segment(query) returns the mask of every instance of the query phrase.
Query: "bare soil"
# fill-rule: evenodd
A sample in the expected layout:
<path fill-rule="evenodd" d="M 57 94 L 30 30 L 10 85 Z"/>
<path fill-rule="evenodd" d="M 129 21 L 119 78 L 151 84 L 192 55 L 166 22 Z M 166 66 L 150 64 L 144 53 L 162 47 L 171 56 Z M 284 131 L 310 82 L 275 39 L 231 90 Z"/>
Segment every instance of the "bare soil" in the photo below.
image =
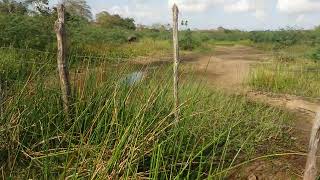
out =
<path fill-rule="evenodd" d="M 183 63 L 192 65 L 197 75 L 206 80 L 208 84 L 232 94 L 240 94 L 248 97 L 248 99 L 255 102 L 259 102 L 278 107 L 291 111 L 295 114 L 296 118 L 293 127 L 291 128 L 291 139 L 295 141 L 295 145 L 283 148 L 283 152 L 299 152 L 306 153 L 308 148 L 309 136 L 315 115 L 320 106 L 319 103 L 310 102 L 303 98 L 290 95 L 276 95 L 271 93 L 267 93 L 252 91 L 249 87 L 245 85 L 250 72 L 250 68 L 258 63 L 267 63 L 271 56 L 268 54 L 253 48 L 245 46 L 235 45 L 237 46 L 216 47 L 215 51 L 210 55 L 183 59 Z M 230 179 L 302 179 L 304 167 L 306 160 L 306 156 L 302 155 L 289 155 L 270 159 L 258 160 L 244 166 L 234 172 L 230 177 Z"/>

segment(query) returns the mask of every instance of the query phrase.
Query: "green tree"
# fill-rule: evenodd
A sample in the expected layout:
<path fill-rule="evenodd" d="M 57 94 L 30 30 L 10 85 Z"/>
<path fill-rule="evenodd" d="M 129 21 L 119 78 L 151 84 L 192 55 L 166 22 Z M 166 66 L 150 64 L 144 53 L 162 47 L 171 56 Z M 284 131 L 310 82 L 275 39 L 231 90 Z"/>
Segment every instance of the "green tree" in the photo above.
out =
<path fill-rule="evenodd" d="M 54 45 L 55 35 L 53 31 L 52 24 L 54 24 L 55 18 L 54 19 L 50 17 L 37 15 L 33 16 L 22 15 L 18 15 L 14 14 L 14 15 L 8 14 L 10 15 L 0 15 L 0 30 L 1 28 L 0 37 L 0 46 L 11 46 L 19 48 L 30 48 L 42 50 L 51 49 Z"/>
<path fill-rule="evenodd" d="M 133 30 L 137 27 L 135 26 L 134 22 L 134 19 L 130 18 L 123 18 L 118 15 L 112 15 L 109 13 L 105 11 L 102 12 L 96 15 L 97 19 L 96 20 L 97 24 L 103 27 L 108 28 L 115 28 L 115 27 L 128 29 Z"/>
<path fill-rule="evenodd" d="M 28 10 L 26 4 L 22 2 L 18 2 L 14 0 L 0 0 L 0 13 L 3 14 L 27 14 Z"/>
<path fill-rule="evenodd" d="M 81 17 L 88 20 L 92 20 L 92 14 L 90 6 L 89 6 L 85 0 L 65 0 L 65 4 L 66 10 L 71 16 L 76 16 Z"/>

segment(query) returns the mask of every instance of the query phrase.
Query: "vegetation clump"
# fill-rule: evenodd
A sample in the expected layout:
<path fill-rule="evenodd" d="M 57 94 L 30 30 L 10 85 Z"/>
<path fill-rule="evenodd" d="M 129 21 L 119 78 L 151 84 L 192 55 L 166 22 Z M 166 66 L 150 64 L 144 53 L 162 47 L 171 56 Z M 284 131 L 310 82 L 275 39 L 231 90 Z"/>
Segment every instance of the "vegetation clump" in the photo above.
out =
<path fill-rule="evenodd" d="M 193 35 L 192 31 L 189 29 L 184 32 L 183 31 L 182 37 L 179 42 L 181 44 L 179 44 L 182 50 L 193 50 L 201 45 L 201 43 L 196 39 L 195 38 Z"/>

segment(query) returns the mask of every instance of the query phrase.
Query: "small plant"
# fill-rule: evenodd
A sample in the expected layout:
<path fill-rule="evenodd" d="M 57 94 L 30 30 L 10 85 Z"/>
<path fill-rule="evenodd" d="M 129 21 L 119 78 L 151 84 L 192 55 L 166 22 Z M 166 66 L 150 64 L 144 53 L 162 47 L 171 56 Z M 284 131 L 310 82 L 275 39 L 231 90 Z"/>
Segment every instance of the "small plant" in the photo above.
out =
<path fill-rule="evenodd" d="M 320 47 L 318 47 L 315 51 L 311 53 L 310 58 L 315 61 L 320 61 Z"/>

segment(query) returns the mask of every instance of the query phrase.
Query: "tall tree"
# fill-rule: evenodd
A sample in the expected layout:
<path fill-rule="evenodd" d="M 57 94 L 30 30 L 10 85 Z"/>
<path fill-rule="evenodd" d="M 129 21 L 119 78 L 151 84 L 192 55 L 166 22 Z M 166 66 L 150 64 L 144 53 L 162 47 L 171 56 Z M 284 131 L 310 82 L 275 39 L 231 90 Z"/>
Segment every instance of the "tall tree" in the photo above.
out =
<path fill-rule="evenodd" d="M 103 11 L 101 12 L 96 15 L 96 20 L 97 24 L 98 24 L 104 27 L 109 27 L 107 28 L 111 27 L 116 24 L 119 24 L 119 18 L 118 18 L 115 16 L 113 16 L 106 11 Z"/>
<path fill-rule="evenodd" d="M 28 11 L 26 4 L 22 2 L 18 2 L 14 0 L 0 0 L 0 13 L 5 14 L 26 14 Z"/>
<path fill-rule="evenodd" d="M 122 28 L 134 30 L 136 28 L 134 23 L 134 19 L 130 18 L 123 18 L 118 15 L 112 15 L 105 11 L 102 12 L 96 15 L 96 19 L 97 23 L 98 24 L 103 27 L 109 28 L 120 27 Z"/>
<path fill-rule="evenodd" d="M 92 14 L 90 6 L 89 6 L 85 0 L 66 0 L 64 1 L 67 13 L 68 13 L 73 16 L 77 16 L 82 17 L 88 20 L 92 20 Z"/>

